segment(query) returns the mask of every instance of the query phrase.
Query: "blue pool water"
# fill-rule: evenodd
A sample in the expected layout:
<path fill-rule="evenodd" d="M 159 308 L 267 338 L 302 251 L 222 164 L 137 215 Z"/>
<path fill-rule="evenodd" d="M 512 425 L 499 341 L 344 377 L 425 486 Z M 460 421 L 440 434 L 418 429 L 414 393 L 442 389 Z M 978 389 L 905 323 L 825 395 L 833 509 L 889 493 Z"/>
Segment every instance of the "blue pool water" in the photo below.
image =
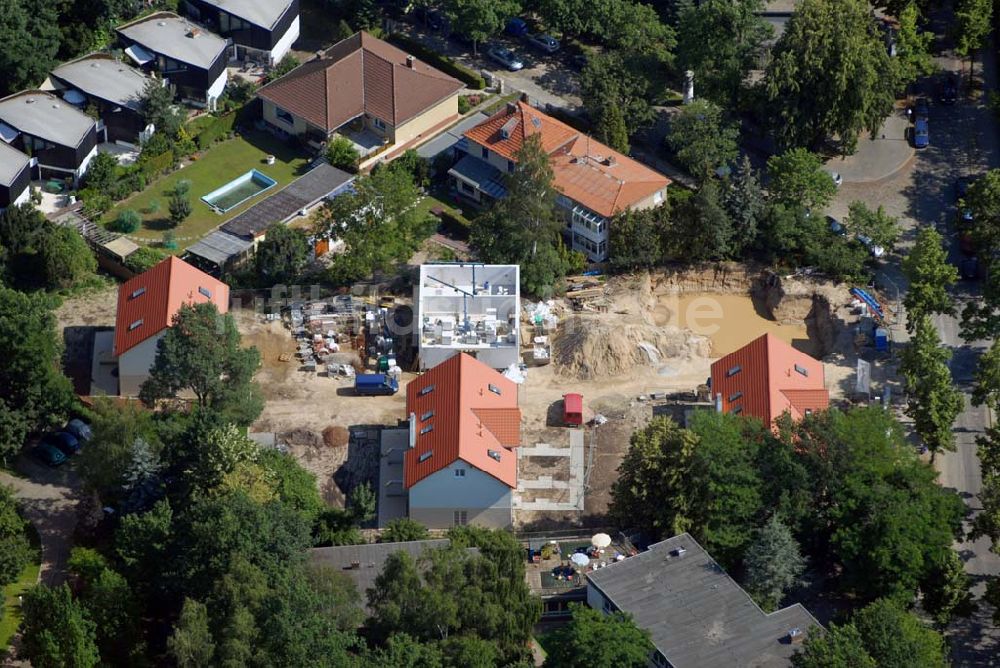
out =
<path fill-rule="evenodd" d="M 201 198 L 206 203 L 221 213 L 225 213 L 260 193 L 265 191 L 278 183 L 273 179 L 257 170 L 253 169 Z"/>

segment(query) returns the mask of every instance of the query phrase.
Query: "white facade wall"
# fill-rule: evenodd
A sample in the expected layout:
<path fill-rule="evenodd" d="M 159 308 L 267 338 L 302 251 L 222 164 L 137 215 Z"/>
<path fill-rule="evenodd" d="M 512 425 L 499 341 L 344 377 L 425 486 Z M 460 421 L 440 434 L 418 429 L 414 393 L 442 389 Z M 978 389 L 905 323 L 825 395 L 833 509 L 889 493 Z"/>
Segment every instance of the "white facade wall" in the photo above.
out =
<path fill-rule="evenodd" d="M 512 508 L 513 490 L 501 481 L 461 460 L 456 460 L 453 464 L 425 478 L 409 489 L 409 517 L 431 528 L 447 528 L 455 525 L 455 511 L 465 511 L 468 524 L 497 528 L 509 528 L 512 524 Z"/>
<path fill-rule="evenodd" d="M 213 84 L 209 88 L 206 92 L 206 97 L 207 107 L 211 110 L 216 110 L 216 102 L 223 93 L 228 80 L 228 69 L 224 68 L 222 72 Z"/>
<path fill-rule="evenodd" d="M 166 330 L 146 340 L 130 349 L 118 358 L 119 374 L 119 395 L 125 397 L 137 397 L 142 383 L 149 377 L 149 371 L 155 360 L 158 342 L 165 333 Z"/>
<path fill-rule="evenodd" d="M 286 32 L 272 49 L 270 53 L 270 61 L 273 66 L 281 61 L 284 56 L 290 51 L 293 44 L 300 36 L 300 17 L 296 16 Z"/>

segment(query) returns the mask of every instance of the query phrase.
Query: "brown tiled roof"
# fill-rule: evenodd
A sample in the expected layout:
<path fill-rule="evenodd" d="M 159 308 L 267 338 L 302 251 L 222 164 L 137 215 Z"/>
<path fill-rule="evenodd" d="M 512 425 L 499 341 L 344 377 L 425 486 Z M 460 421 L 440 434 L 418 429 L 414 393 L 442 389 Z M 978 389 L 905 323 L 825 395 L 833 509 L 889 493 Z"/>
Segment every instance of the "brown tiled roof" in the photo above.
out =
<path fill-rule="evenodd" d="M 550 156 L 550 163 L 554 173 L 554 184 L 564 195 L 603 216 L 611 216 L 636 204 L 668 186 L 670 179 L 519 100 L 464 134 L 467 138 L 509 160 L 515 160 L 526 136 L 540 135 L 543 149 Z"/>
<path fill-rule="evenodd" d="M 367 113 L 395 126 L 413 118 L 463 88 L 463 84 L 415 58 L 410 65 L 405 52 L 364 32 L 360 32 L 330 47 L 321 57 L 303 64 L 288 74 L 260 89 L 259 95 L 292 114 L 330 132 L 363 113 Z"/>
<path fill-rule="evenodd" d="M 521 413 L 517 403 L 517 386 L 511 380 L 465 353 L 459 353 L 434 367 L 407 385 L 407 413 L 418 419 L 416 444 L 406 452 L 404 462 L 405 487 L 409 488 L 460 459 L 498 479 L 512 488 L 516 486 L 516 453 L 511 449 L 520 444 L 520 427 Z M 491 450 L 499 454 L 499 460 L 489 455 Z M 500 392 L 491 391 L 490 386 Z"/>

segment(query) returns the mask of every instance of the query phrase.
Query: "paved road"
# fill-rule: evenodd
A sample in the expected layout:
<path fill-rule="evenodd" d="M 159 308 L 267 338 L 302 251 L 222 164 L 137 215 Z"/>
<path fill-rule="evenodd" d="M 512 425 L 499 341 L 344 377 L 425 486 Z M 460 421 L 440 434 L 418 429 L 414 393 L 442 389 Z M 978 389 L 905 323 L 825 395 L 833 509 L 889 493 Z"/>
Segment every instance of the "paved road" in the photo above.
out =
<path fill-rule="evenodd" d="M 900 256 L 907 251 L 920 227 L 933 225 L 945 235 L 952 261 L 957 263 L 961 256 L 952 224 L 956 213 L 954 183 L 959 176 L 980 174 L 987 169 L 1000 166 L 1000 150 L 995 119 L 984 106 L 981 95 L 965 99 L 954 107 L 933 103 L 930 112 L 931 146 L 919 152 L 895 173 L 878 181 L 863 183 L 845 183 L 830 210 L 835 215 L 844 216 L 850 202 L 858 199 L 873 205 L 883 205 L 890 214 L 899 216 L 904 230 L 899 252 L 884 262 L 878 277 L 889 295 L 893 294 L 893 283 L 903 292 L 907 287 L 899 266 Z M 976 496 L 982 486 L 975 440 L 992 418 L 984 408 L 970 406 L 969 393 L 978 358 L 988 342 L 965 343 L 960 336 L 960 320 L 954 317 L 942 316 L 935 318 L 943 343 L 953 349 L 951 368 L 955 384 L 965 392 L 966 407 L 955 424 L 957 450 L 937 458 L 935 465 L 939 471 L 941 485 L 957 490 L 974 513 L 980 508 Z M 991 611 L 984 606 L 970 619 L 957 620 L 948 630 L 955 666 L 1000 666 L 1000 631 L 991 622 Z M 973 580 L 975 596 L 982 596 L 985 574 L 1000 574 L 1000 556 L 990 551 L 989 539 L 962 543 L 956 546 Z M 962 281 L 953 289 L 957 302 L 978 297 L 977 284 Z M 936 61 L 943 70 L 960 72 L 963 64 L 947 51 Z M 987 89 L 997 89 L 997 75 L 994 66 L 987 64 L 985 74 Z M 896 340 L 906 341 L 905 331 L 900 327 L 893 331 Z M 927 91 L 934 93 L 932 81 Z"/>
<path fill-rule="evenodd" d="M 49 469 L 23 456 L 16 462 L 16 469 L 25 477 L 16 477 L 0 470 L 0 485 L 12 487 L 26 517 L 39 533 L 42 547 L 41 581 L 49 585 L 57 585 L 65 580 L 67 561 L 77 520 L 77 514 L 79 481 L 73 470 L 65 465 L 58 469 Z"/>

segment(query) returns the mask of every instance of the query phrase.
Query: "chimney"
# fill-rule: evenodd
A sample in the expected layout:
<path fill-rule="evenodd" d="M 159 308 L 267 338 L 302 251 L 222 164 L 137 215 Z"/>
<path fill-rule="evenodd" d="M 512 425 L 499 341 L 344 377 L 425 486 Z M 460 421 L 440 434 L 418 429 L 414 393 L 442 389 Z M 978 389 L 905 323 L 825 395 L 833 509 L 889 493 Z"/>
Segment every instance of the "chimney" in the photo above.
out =
<path fill-rule="evenodd" d="M 610 155 L 604 160 L 604 164 L 607 166 L 612 167 L 616 165 L 616 159 L 614 155 Z"/>
<path fill-rule="evenodd" d="M 201 32 L 199 28 L 195 27 L 191 27 L 187 35 L 190 38 L 194 38 L 198 36 Z"/>
<path fill-rule="evenodd" d="M 529 97 L 527 93 L 522 92 L 521 96 L 520 97 L 520 101 L 526 103 L 524 104 L 529 104 L 530 102 Z"/>
<path fill-rule="evenodd" d="M 317 50 L 315 53 L 315 59 L 317 60 L 322 58 L 324 53 L 322 50 Z"/>
<path fill-rule="evenodd" d="M 408 68 L 412 69 L 414 68 L 415 58 L 415 57 L 411 55 L 407 55 L 406 58 L 406 63 Z"/>
<path fill-rule="evenodd" d="M 349 569 L 352 570 L 356 570 L 360 569 L 360 562 L 358 561 L 351 561 Z"/>
<path fill-rule="evenodd" d="M 803 642 L 805 638 L 805 635 L 799 627 L 795 627 L 789 630 L 788 635 L 789 642 L 793 644 L 799 644 Z"/>
<path fill-rule="evenodd" d="M 515 103 L 511 102 L 508 102 L 506 106 L 506 111 L 508 114 L 512 114 L 516 112 L 517 108 Z"/>

